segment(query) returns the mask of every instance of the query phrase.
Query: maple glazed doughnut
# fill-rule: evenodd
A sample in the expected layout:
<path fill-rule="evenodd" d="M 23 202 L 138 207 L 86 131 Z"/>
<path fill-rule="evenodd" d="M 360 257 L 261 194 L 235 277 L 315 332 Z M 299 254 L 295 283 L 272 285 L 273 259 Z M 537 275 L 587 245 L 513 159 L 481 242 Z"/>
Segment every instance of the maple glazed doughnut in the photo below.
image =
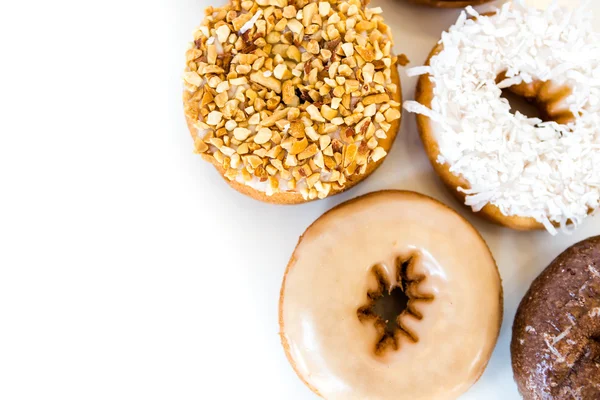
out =
<path fill-rule="evenodd" d="M 569 248 L 553 261 L 549 267 L 535 280 L 519 306 L 513 327 L 511 350 L 514 375 L 520 391 L 525 400 L 544 400 L 548 399 L 561 400 L 593 400 L 600 399 L 600 235 L 581 242 Z"/>
<path fill-rule="evenodd" d="M 444 8 L 462 8 L 467 6 L 480 5 L 494 0 L 408 0 L 411 2 L 431 7 Z"/>
<path fill-rule="evenodd" d="M 424 195 L 402 191 L 383 191 L 369 194 L 339 205 L 316 220 L 303 234 L 289 262 L 281 289 L 279 311 L 280 332 L 283 348 L 296 373 L 311 390 L 325 399 L 391 399 L 432 400 L 455 399 L 472 386 L 483 373 L 496 343 L 502 319 L 502 287 L 496 264 L 484 240 L 468 222 L 448 207 Z M 379 310 L 379 301 L 389 295 L 400 295 L 400 299 L 385 320 Z"/>
<path fill-rule="evenodd" d="M 390 149 L 400 125 L 401 91 L 397 66 L 398 58 L 392 54 L 392 39 L 389 27 L 384 24 L 381 8 L 368 8 L 360 1 L 268 0 L 244 1 L 234 0 L 224 7 L 207 9 L 205 19 L 194 35 L 194 41 L 186 55 L 184 106 L 187 124 L 195 143 L 196 152 L 213 164 L 233 188 L 258 200 L 283 204 L 299 203 L 336 194 L 350 188 L 371 174 L 383 161 Z"/>
<path fill-rule="evenodd" d="M 525 230 L 545 228 L 554 235 L 557 227 L 578 226 L 600 203 L 600 56 L 600 35 L 593 32 L 590 12 L 584 9 L 569 11 L 560 8 L 555 4 L 543 11 L 526 7 L 520 1 L 506 4 L 491 15 L 479 15 L 473 8 L 467 8 L 432 51 L 426 66 L 408 70 L 409 75 L 420 75 L 415 101 L 405 102 L 405 109 L 417 113 L 417 123 L 425 149 L 436 172 L 455 195 L 476 212 L 494 222 L 511 228 Z M 507 100 L 501 97 L 504 88 L 536 104 L 544 119 L 530 118 L 517 111 L 513 112 Z"/>

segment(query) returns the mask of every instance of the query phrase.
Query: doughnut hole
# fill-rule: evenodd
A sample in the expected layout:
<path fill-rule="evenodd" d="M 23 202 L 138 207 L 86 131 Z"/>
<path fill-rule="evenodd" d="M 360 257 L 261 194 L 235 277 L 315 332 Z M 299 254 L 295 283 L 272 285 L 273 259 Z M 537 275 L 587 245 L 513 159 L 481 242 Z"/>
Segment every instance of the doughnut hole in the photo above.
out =
<path fill-rule="evenodd" d="M 586 306 L 580 308 L 580 317 L 578 323 L 580 330 L 579 334 L 581 339 L 582 347 L 575 354 L 579 353 L 577 358 L 570 372 L 576 377 L 581 374 L 588 374 L 600 367 L 600 282 L 595 277 L 594 268 L 590 266 L 583 273 L 572 268 L 566 270 L 573 276 L 577 276 L 578 272 L 584 278 L 587 276 L 593 279 L 584 283 L 578 293 L 580 297 L 580 302 Z"/>
<path fill-rule="evenodd" d="M 569 388 L 586 388 L 590 381 L 594 380 L 600 365 L 600 332 L 596 335 L 592 336 L 587 339 L 581 337 L 582 345 L 579 349 L 573 348 L 574 360 L 567 371 L 565 375 L 557 386 L 559 393 L 563 392 Z M 598 392 L 594 392 L 592 396 L 596 396 Z M 598 398 L 589 396 L 583 398 Z"/>
<path fill-rule="evenodd" d="M 559 85 L 551 81 L 541 81 L 537 80 L 530 83 L 525 82 L 502 89 L 502 98 L 506 99 L 509 103 L 513 112 L 518 111 L 530 118 L 538 118 L 545 122 L 553 121 L 561 124 L 565 124 L 574 121 L 574 116 L 569 109 L 565 100 L 571 93 L 571 88 L 566 85 Z M 505 73 L 500 73 L 496 80 L 497 84 L 506 78 Z"/>
<path fill-rule="evenodd" d="M 409 298 L 404 292 L 401 287 L 395 287 L 390 291 L 384 291 L 382 296 L 375 300 L 373 312 L 386 323 L 386 334 L 393 335 L 393 333 L 397 327 L 397 317 L 406 310 L 408 304 Z"/>
<path fill-rule="evenodd" d="M 572 389 L 580 388 L 582 397 L 597 399 L 600 394 L 599 387 L 594 387 L 589 382 L 597 382 L 598 370 L 600 363 L 600 281 L 596 279 L 594 266 L 580 269 L 568 268 L 567 272 L 572 276 L 580 279 L 578 283 L 585 280 L 578 292 L 579 300 L 575 303 L 569 302 L 565 307 L 571 315 L 578 315 L 578 320 L 566 339 L 570 340 L 560 350 L 565 356 L 567 362 L 562 373 L 560 367 L 555 366 L 556 375 L 555 379 L 557 383 L 555 394 L 557 398 Z"/>
<path fill-rule="evenodd" d="M 414 264 L 417 259 L 418 255 L 414 254 L 408 257 L 397 257 L 395 263 L 393 272 L 395 276 L 394 282 L 391 282 L 383 265 L 377 264 L 371 267 L 370 274 L 375 283 L 375 288 L 367 291 L 366 296 L 367 300 L 365 304 L 357 309 L 357 317 L 362 324 L 373 324 L 377 333 L 376 340 L 373 346 L 373 353 L 377 356 L 382 356 L 387 352 L 400 350 L 403 338 L 410 343 L 417 343 L 419 339 L 415 332 L 406 325 L 406 318 L 412 318 L 418 321 L 422 320 L 423 316 L 414 305 L 418 302 L 430 302 L 435 299 L 432 295 L 421 293 L 419 286 L 427 277 L 414 273 Z"/>
<path fill-rule="evenodd" d="M 589 328 L 591 332 L 589 343 L 590 353 L 591 358 L 600 369 L 600 279 L 595 279 L 589 286 L 588 298 L 586 300 L 587 303 L 592 306 L 591 311 L 588 311 L 589 321 Z M 593 277 L 598 278 L 593 271 L 597 271 L 592 266 L 588 266 L 588 272 L 590 272 Z"/>
<path fill-rule="evenodd" d="M 600 332 L 598 335 L 591 338 L 591 343 L 592 355 L 593 359 L 595 362 L 600 364 Z"/>
<path fill-rule="evenodd" d="M 538 118 L 545 122 L 548 121 L 547 116 L 542 113 L 539 107 L 530 100 L 526 98 L 516 94 L 508 88 L 504 88 L 506 89 L 502 89 L 502 93 L 501 97 L 509 102 L 510 107 L 513 114 L 517 112 L 517 111 L 529 118 Z"/>
<path fill-rule="evenodd" d="M 596 307 L 590 313 L 590 317 L 592 334 L 590 338 L 588 346 L 589 346 L 590 359 L 600 368 L 600 307 Z M 594 293 L 597 299 L 600 292 Z M 600 301 L 595 304 L 600 306 Z M 598 287 L 598 285 L 595 286 Z"/>

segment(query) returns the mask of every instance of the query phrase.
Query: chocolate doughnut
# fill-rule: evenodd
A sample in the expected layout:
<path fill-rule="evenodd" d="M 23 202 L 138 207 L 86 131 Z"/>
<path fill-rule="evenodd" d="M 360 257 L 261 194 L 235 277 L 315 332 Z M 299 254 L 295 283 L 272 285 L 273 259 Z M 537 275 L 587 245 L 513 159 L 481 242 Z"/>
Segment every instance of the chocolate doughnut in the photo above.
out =
<path fill-rule="evenodd" d="M 535 280 L 519 306 L 514 324 L 511 347 L 513 371 L 520 392 L 526 400 L 567 399 L 595 400 L 600 399 L 600 236 L 596 236 L 574 245 L 557 257 L 545 271 Z"/>

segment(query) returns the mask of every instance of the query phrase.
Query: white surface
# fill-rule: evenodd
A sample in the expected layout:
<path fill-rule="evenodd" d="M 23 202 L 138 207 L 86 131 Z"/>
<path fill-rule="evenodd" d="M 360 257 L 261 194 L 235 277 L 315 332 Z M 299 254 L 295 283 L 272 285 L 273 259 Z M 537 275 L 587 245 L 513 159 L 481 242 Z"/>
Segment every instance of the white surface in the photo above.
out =
<path fill-rule="evenodd" d="M 0 64 L 0 269 L 0 399 L 276 399 L 305 400 L 317 398 L 295 377 L 278 342 L 277 305 L 282 274 L 298 237 L 311 222 L 334 205 L 363 193 L 386 188 L 411 189 L 429 194 L 455 207 L 481 230 L 498 261 L 505 288 L 505 320 L 496 351 L 484 376 L 463 399 L 518 399 L 510 365 L 509 344 L 515 308 L 534 277 L 568 245 L 599 232 L 599 216 L 589 220 L 574 235 L 552 238 L 546 232 L 516 233 L 481 222 L 450 198 L 434 175 L 417 136 L 414 116 L 406 114 L 394 148 L 381 168 L 357 188 L 339 196 L 301 206 L 285 207 L 262 204 L 233 192 L 209 165 L 196 156 L 182 116 L 180 81 L 186 46 L 208 0 L 51 1 L 5 2 L 0 6 L 0 38 L 3 60 Z M 394 0 L 377 0 L 394 31 L 397 51 L 406 53 L 414 65 L 421 64 L 443 30 L 454 21 L 459 11 L 425 9 Z M 416 81 L 401 74 L 405 97 L 411 99 Z M 595 13 L 600 17 L 600 3 L 594 2 Z"/>

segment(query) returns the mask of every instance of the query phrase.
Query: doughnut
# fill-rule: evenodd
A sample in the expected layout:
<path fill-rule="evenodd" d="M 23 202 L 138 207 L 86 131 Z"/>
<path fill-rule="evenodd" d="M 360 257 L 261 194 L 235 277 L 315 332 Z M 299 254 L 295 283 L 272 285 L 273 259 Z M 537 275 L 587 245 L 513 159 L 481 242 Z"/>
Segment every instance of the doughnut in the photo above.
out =
<path fill-rule="evenodd" d="M 498 224 L 521 230 L 546 229 L 553 235 L 559 226 L 564 230 L 573 229 L 600 205 L 600 72 L 600 35 L 593 32 L 590 13 L 585 9 L 570 11 L 562 9 L 555 4 L 543 11 L 527 7 L 520 2 L 506 4 L 491 15 L 479 15 L 473 8 L 467 8 L 434 48 L 426 65 L 407 71 L 410 76 L 420 75 L 415 100 L 405 103 L 405 109 L 417 113 L 417 125 L 427 154 L 436 172 L 447 187 L 472 210 Z M 528 117 L 517 111 L 513 112 L 507 100 L 501 97 L 503 88 L 534 102 L 544 119 Z"/>
<path fill-rule="evenodd" d="M 348 189 L 367 177 L 381 164 L 389 151 L 399 128 L 401 116 L 401 90 L 397 64 L 405 62 L 405 58 L 393 56 L 391 31 L 383 21 L 381 8 L 368 8 L 358 0 L 343 1 L 271 0 L 234 0 L 221 8 L 209 8 L 186 54 L 186 69 L 184 73 L 184 108 L 187 124 L 195 144 L 195 151 L 212 164 L 235 190 L 262 201 L 281 204 L 294 204 L 327 197 Z"/>
<path fill-rule="evenodd" d="M 289 261 L 280 293 L 279 318 L 281 341 L 288 360 L 299 377 L 317 395 L 329 399 L 391 399 L 432 400 L 455 399 L 472 386 L 483 373 L 496 343 L 502 319 L 502 287 L 496 264 L 485 242 L 475 228 L 453 210 L 433 199 L 417 193 L 404 191 L 382 191 L 365 195 L 337 206 L 316 220 L 303 234 Z M 380 301 L 395 299 L 386 309 Z"/>
<path fill-rule="evenodd" d="M 600 399 L 600 235 L 583 241 L 569 248 L 554 260 L 533 283 L 519 306 L 513 327 L 511 347 L 512 364 L 515 378 L 523 398 L 527 400 L 537 400 L 552 399 L 556 400 L 569 399 L 591 400 Z"/>
<path fill-rule="evenodd" d="M 411 2 L 431 7 L 444 8 L 462 8 L 467 6 L 480 5 L 494 0 L 408 0 Z"/>

